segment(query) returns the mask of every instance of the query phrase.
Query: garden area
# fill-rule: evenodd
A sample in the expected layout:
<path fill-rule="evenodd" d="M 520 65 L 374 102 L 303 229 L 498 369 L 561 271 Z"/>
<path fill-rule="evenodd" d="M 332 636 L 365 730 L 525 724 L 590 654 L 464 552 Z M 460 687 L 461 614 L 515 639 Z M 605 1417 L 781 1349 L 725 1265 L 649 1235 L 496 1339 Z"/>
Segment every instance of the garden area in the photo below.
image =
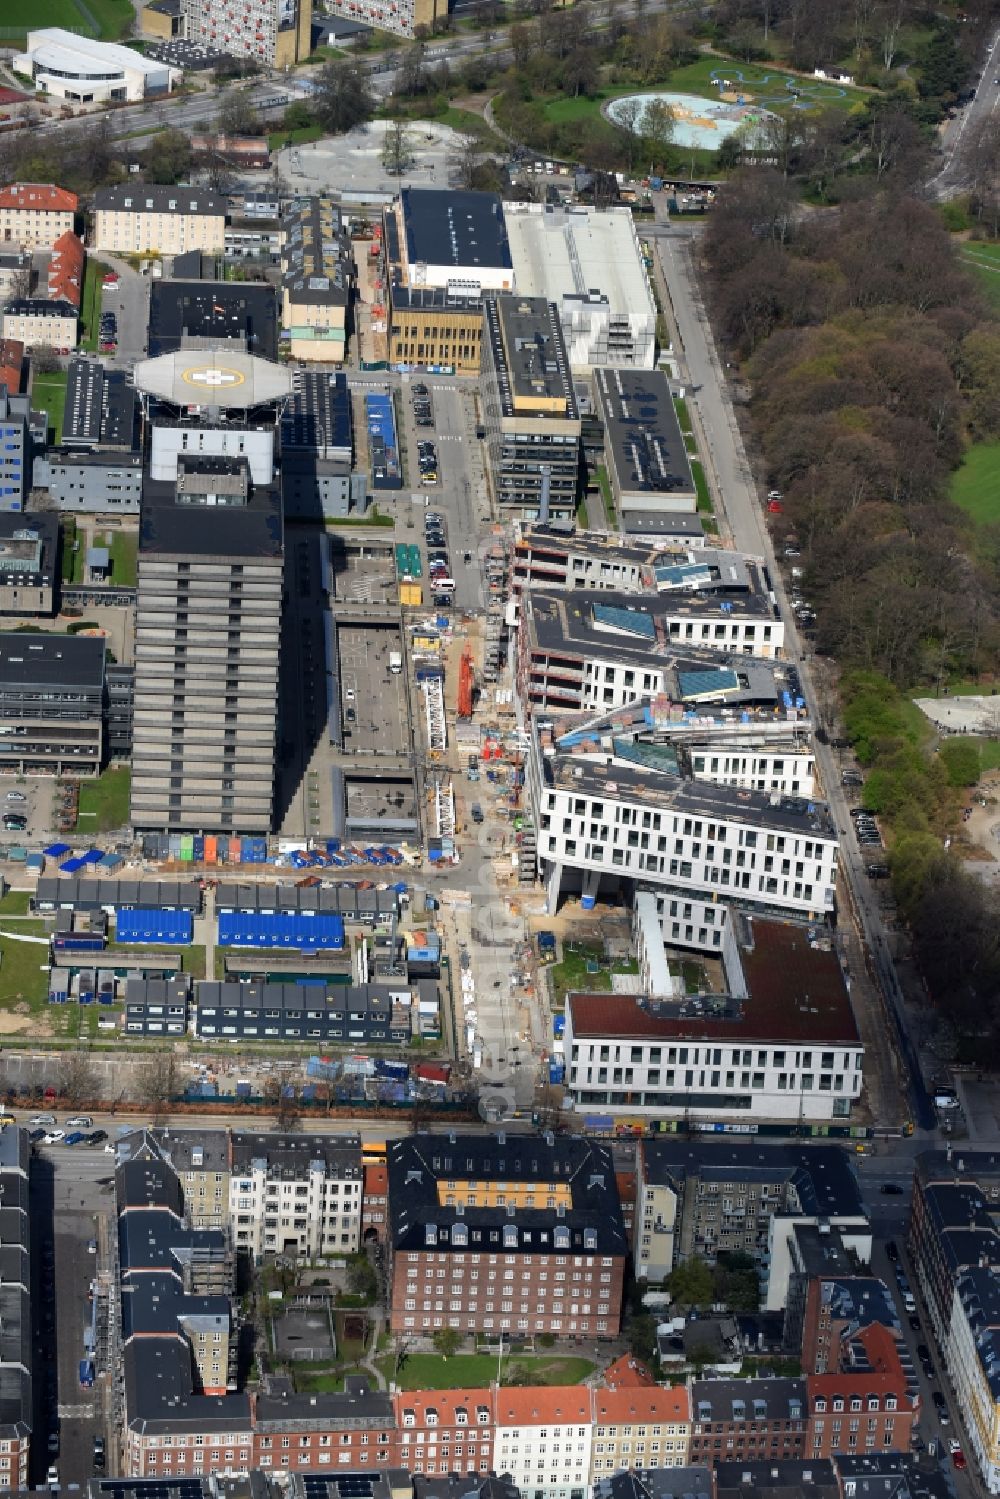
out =
<path fill-rule="evenodd" d="M 419 1352 L 406 1354 L 399 1360 L 398 1373 L 396 1354 L 388 1353 L 375 1360 L 388 1382 L 393 1380 L 403 1389 L 436 1389 L 485 1387 L 498 1377 L 498 1355 L 489 1353 L 456 1353 L 449 1355 Z M 573 1355 L 504 1353 L 500 1361 L 500 1384 L 572 1385 L 580 1383 L 595 1370 L 593 1361 Z"/>
<path fill-rule="evenodd" d="M 638 974 L 638 965 L 634 959 L 608 961 L 602 944 L 596 943 L 567 943 L 563 947 L 563 956 L 560 962 L 553 964 L 546 970 L 550 978 L 553 1007 L 561 1010 L 565 1006 L 565 994 L 576 991 L 612 992 L 612 974 Z"/>
<path fill-rule="evenodd" d="M 33 378 L 31 391 L 33 408 L 46 412 L 50 440 L 56 444 L 61 443 L 66 395 L 67 373 L 64 369 L 49 373 L 37 374 Z"/>
<path fill-rule="evenodd" d="M 128 824 L 130 800 L 130 770 L 128 766 L 110 766 L 95 780 L 80 781 L 77 816 L 77 831 L 87 836 L 118 829 Z"/>

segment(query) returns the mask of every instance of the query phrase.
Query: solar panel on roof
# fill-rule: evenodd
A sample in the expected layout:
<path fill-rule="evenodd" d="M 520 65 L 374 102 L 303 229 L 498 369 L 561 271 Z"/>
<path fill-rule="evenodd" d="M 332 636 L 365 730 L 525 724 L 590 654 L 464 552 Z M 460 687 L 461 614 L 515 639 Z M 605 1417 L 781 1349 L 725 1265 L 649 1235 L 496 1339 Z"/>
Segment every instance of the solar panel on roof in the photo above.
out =
<path fill-rule="evenodd" d="M 607 605 L 595 604 L 592 609 L 595 622 L 606 625 L 622 631 L 649 639 L 655 638 L 655 623 L 651 615 L 643 611 L 615 607 Z"/>

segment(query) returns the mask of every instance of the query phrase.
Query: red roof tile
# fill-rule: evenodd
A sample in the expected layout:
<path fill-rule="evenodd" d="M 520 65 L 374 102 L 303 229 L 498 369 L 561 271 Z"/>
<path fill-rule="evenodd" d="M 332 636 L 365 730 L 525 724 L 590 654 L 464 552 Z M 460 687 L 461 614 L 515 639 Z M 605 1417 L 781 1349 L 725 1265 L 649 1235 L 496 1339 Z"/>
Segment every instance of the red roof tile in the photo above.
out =
<path fill-rule="evenodd" d="M 582 1424 L 591 1422 L 591 1391 L 584 1386 L 539 1387 L 503 1387 L 498 1390 L 496 1419 L 498 1427 L 531 1426 L 550 1424 Z"/>
<path fill-rule="evenodd" d="M 20 393 L 23 375 L 24 345 L 22 341 L 11 339 L 0 339 L 0 384 L 4 385 L 10 394 Z"/>
<path fill-rule="evenodd" d="M 653 1388 L 638 1388 L 598 1389 L 594 1391 L 594 1420 L 598 1423 L 613 1423 L 683 1422 L 691 1419 L 689 1392 L 685 1386 L 667 1387 L 654 1386 Z"/>
<path fill-rule="evenodd" d="M 82 295 L 85 253 L 82 242 L 73 232 L 69 231 L 59 237 L 53 246 L 48 271 L 48 296 L 53 299 L 64 299 L 79 308 Z"/>
<path fill-rule="evenodd" d="M 387 1182 L 388 1178 L 386 1165 L 378 1163 L 372 1163 L 364 1165 L 364 1192 L 366 1197 L 372 1196 L 383 1197 L 387 1196 Z"/>
<path fill-rule="evenodd" d="M 607 1366 L 603 1374 L 603 1382 L 608 1390 L 631 1389 L 654 1386 L 656 1382 L 653 1375 L 646 1365 L 630 1353 L 620 1357 Z"/>
<path fill-rule="evenodd" d="M 14 183 L 0 188 L 0 209 L 29 209 L 35 211 L 65 211 L 76 212 L 79 201 L 77 195 L 69 191 L 50 184 Z"/>
<path fill-rule="evenodd" d="M 493 1419 L 493 1391 L 488 1388 L 458 1389 L 398 1392 L 392 1397 L 397 1425 L 404 1427 L 404 1412 L 413 1412 L 415 1426 L 420 1427 L 426 1426 L 428 1410 L 436 1413 L 436 1426 L 457 1426 L 456 1412 L 460 1408 L 464 1410 L 469 1427 L 477 1427 L 476 1414 L 477 1407 L 486 1407 L 490 1412 L 490 1426 Z"/>

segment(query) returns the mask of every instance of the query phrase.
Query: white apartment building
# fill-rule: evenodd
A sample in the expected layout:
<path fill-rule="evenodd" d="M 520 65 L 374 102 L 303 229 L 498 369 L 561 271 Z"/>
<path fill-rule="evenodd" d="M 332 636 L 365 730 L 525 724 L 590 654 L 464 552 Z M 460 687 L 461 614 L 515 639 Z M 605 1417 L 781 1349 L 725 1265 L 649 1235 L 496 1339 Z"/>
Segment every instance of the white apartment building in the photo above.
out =
<path fill-rule="evenodd" d="M 815 761 L 811 750 L 793 748 L 761 750 L 746 747 L 724 748 L 709 743 L 690 746 L 690 766 L 693 779 L 759 791 L 770 791 L 799 796 L 812 796 L 815 785 Z"/>
<path fill-rule="evenodd" d="M 64 234 L 73 232 L 79 201 L 76 194 L 54 185 L 17 182 L 0 187 L 0 241 L 32 249 L 40 247 L 49 248 Z"/>
<path fill-rule="evenodd" d="M 572 994 L 567 998 L 565 1028 L 566 1088 L 578 1109 L 598 1108 L 677 1117 L 746 1120 L 845 1120 L 861 1094 L 864 1053 L 839 960 L 832 951 L 814 947 L 804 926 L 731 915 L 723 932 L 723 992 L 652 1001 L 636 995 Z"/>
<path fill-rule="evenodd" d="M 357 1253 L 361 1242 L 363 1172 L 359 1140 L 344 1137 L 255 1135 L 241 1133 L 233 1137 L 230 1183 L 230 1218 L 235 1248 L 252 1253 L 255 1259 L 278 1253 L 300 1259 Z"/>
<path fill-rule="evenodd" d="M 951 1317 L 945 1349 L 945 1361 L 955 1387 L 956 1406 L 962 1411 L 975 1460 L 989 1493 L 1000 1494 L 1000 1272 L 995 1265 L 981 1265 L 960 1274 L 955 1282 Z"/>
<path fill-rule="evenodd" d="M 586 745 L 558 749 L 555 730 L 535 719 L 525 770 L 535 821 L 539 877 L 548 885 L 549 910 L 555 910 L 568 875 L 581 890 L 585 907 L 593 907 L 603 879 L 639 881 L 648 886 L 666 886 L 679 895 L 688 891 L 704 900 L 735 900 L 774 910 L 817 917 L 833 911 L 838 848 L 836 831 L 824 805 L 786 796 L 721 786 L 683 776 L 674 757 L 643 755 L 631 763 L 622 755 L 585 754 Z"/>
<path fill-rule="evenodd" d="M 496 1425 L 494 1435 L 493 1464 L 496 1471 L 507 1476 L 521 1491 L 522 1499 L 583 1499 L 589 1491 L 592 1455 L 593 1427 L 591 1392 L 586 1386 L 566 1387 L 501 1387 L 496 1393 Z"/>

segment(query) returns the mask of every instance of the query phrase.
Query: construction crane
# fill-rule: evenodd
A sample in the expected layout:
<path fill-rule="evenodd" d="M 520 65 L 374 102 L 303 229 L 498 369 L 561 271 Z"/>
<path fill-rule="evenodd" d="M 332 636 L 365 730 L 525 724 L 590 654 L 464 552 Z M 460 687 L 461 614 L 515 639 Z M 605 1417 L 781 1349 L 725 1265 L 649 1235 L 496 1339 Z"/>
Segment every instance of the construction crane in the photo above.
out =
<path fill-rule="evenodd" d="M 457 702 L 457 713 L 460 718 L 471 718 L 473 710 L 474 669 L 471 651 L 467 645 L 460 660 Z"/>

